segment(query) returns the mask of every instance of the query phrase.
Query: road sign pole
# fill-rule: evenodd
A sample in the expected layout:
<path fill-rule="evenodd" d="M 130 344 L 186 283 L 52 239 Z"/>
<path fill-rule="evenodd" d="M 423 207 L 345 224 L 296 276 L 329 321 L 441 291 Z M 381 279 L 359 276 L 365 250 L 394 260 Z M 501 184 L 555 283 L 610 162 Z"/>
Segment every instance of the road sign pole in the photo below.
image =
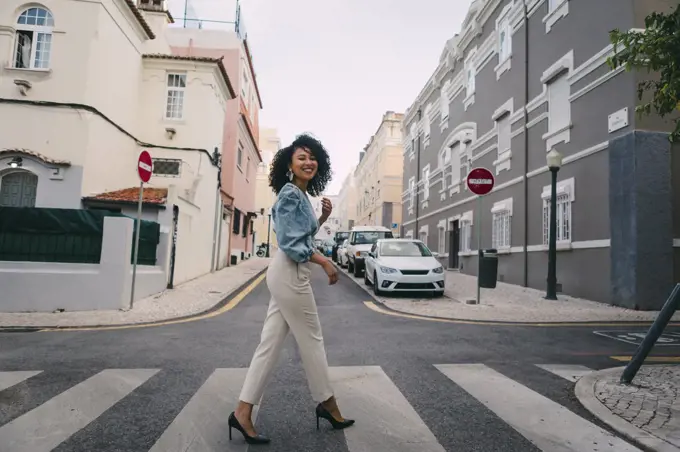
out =
<path fill-rule="evenodd" d="M 136 227 L 134 243 L 133 268 L 131 288 L 130 309 L 132 309 L 134 301 L 135 286 L 136 280 L 136 275 L 138 256 L 139 244 L 141 216 L 142 212 L 143 190 L 143 182 L 140 182 L 139 195 L 137 216 L 136 221 Z"/>
<path fill-rule="evenodd" d="M 482 196 L 477 196 L 477 208 L 478 212 L 477 227 L 477 241 L 478 263 L 477 291 L 476 304 L 480 304 L 480 299 L 481 291 L 480 280 L 481 260 L 482 256 L 481 245 L 481 233 L 482 229 L 481 225 L 482 221 Z"/>

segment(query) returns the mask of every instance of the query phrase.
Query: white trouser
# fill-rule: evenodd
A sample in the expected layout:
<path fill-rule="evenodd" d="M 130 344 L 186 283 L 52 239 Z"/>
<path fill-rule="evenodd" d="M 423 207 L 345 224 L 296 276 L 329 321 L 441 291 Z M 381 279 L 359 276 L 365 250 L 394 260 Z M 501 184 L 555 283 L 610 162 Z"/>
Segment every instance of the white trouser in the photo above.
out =
<path fill-rule="evenodd" d="M 313 400 L 320 402 L 329 399 L 333 394 L 330 382 L 323 337 L 316 304 L 310 283 L 311 263 L 296 263 L 279 250 L 269 266 L 266 278 L 271 297 L 259 344 L 251 361 L 240 396 L 241 401 L 255 405 L 260 402 L 266 385 L 278 360 L 285 339 L 290 329 L 297 343 Z"/>

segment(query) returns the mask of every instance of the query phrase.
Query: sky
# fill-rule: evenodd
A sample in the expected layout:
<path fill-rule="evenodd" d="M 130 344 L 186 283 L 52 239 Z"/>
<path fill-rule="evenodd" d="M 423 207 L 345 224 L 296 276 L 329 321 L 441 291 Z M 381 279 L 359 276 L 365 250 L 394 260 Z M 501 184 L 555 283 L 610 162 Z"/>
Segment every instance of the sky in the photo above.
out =
<path fill-rule="evenodd" d="M 412 104 L 438 64 L 445 42 L 459 32 L 471 0 L 241 0 L 242 12 L 263 106 L 260 115 L 260 127 L 276 128 L 284 145 L 290 144 L 297 134 L 308 132 L 319 138 L 329 152 L 335 174 L 326 194 L 337 194 L 346 176 L 357 164 L 359 155 L 379 126 L 384 113 L 389 110 L 403 113 Z M 202 20 L 234 21 L 236 0 L 193 0 L 196 13 Z M 184 0 L 171 0 L 170 8 L 177 21 L 183 16 Z"/>

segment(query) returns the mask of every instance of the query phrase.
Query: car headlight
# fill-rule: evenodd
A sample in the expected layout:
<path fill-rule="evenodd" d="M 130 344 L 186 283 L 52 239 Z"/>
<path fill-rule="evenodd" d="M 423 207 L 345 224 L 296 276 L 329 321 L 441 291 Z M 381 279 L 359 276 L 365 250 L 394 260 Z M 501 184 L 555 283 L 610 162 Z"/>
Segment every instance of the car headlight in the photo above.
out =
<path fill-rule="evenodd" d="M 381 266 L 380 269 L 382 273 L 389 274 L 393 274 L 398 272 L 397 270 L 392 268 L 386 267 Z"/>
<path fill-rule="evenodd" d="M 443 273 L 443 267 L 439 266 L 441 267 L 438 267 L 432 270 L 434 274 L 435 273 L 439 274 Z"/>

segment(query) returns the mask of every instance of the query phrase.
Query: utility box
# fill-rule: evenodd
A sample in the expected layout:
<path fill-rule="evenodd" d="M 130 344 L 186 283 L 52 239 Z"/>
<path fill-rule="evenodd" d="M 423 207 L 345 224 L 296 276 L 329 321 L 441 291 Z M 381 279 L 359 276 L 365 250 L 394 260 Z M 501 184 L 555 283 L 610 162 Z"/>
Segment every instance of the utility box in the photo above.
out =
<path fill-rule="evenodd" d="M 486 288 L 491 289 L 496 288 L 498 269 L 498 258 L 496 249 L 485 249 L 483 250 L 479 250 L 478 269 L 479 286 L 482 288 Z"/>

